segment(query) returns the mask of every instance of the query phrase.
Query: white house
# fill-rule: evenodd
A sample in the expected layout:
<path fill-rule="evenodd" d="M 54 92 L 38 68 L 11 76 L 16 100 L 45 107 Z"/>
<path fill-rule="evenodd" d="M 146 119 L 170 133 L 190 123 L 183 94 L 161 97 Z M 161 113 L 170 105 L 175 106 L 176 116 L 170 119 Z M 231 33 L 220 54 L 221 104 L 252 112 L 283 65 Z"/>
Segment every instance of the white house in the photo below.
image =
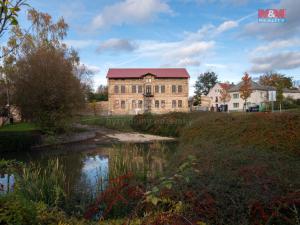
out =
<path fill-rule="evenodd" d="M 258 105 L 262 110 L 265 106 L 265 105 L 268 101 L 268 91 L 273 91 L 277 90 L 274 87 L 266 86 L 261 85 L 253 81 L 251 81 L 251 86 L 252 92 L 250 96 L 247 100 L 247 104 L 246 108 Z M 244 105 L 245 101 L 241 98 L 239 90 L 243 82 L 241 82 L 229 89 L 230 96 L 231 96 L 228 106 L 229 111 L 243 111 L 244 109 Z"/>
<path fill-rule="evenodd" d="M 284 89 L 283 91 L 283 95 L 285 98 L 289 98 L 287 97 L 294 99 L 300 99 L 300 89 Z"/>
<path fill-rule="evenodd" d="M 214 109 L 217 109 L 219 106 L 224 104 L 224 103 L 221 99 L 222 94 L 222 90 L 223 91 L 227 89 L 231 86 L 229 83 L 218 83 L 213 86 L 215 87 L 212 87 L 207 95 L 208 98 L 209 96 L 210 102 L 209 108 L 210 107 L 214 107 Z M 226 101 L 225 103 L 226 104 Z"/>

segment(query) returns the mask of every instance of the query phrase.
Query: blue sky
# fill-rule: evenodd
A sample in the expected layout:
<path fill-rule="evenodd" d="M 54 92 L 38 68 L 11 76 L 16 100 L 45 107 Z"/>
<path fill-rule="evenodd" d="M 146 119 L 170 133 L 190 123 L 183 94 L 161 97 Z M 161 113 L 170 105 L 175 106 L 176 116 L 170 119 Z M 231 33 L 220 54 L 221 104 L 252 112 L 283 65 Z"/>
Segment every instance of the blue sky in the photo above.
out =
<path fill-rule="evenodd" d="M 64 17 L 70 27 L 65 42 L 76 49 L 80 54 L 81 62 L 95 72 L 93 85 L 106 84 L 106 75 L 108 68 L 147 67 L 186 67 L 191 76 L 190 85 L 192 95 L 195 79 L 199 74 L 209 70 L 215 71 L 218 75 L 220 81 L 238 82 L 246 70 L 254 78 L 267 71 L 271 70 L 281 72 L 300 80 L 300 12 L 300 0 L 152 0 L 99 0 L 95 1 L 77 0 L 53 0 L 49 1 L 29 0 L 29 4 L 40 11 L 49 13 L 55 20 L 60 17 Z M 287 15 L 287 22 L 282 24 L 258 23 L 257 14 L 258 9 L 271 9 L 286 9 Z M 24 27 L 28 26 L 25 14 L 20 16 L 21 23 Z"/>

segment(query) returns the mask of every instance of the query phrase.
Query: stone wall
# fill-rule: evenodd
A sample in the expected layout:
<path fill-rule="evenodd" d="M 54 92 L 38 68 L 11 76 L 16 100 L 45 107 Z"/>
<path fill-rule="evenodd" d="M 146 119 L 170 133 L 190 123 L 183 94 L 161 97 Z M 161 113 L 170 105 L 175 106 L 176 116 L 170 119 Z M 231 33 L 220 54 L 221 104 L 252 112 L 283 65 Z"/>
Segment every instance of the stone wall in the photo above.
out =
<path fill-rule="evenodd" d="M 79 111 L 78 114 L 87 115 L 107 115 L 108 113 L 108 101 L 99 101 L 101 102 L 87 103 L 86 102 L 85 108 Z"/>

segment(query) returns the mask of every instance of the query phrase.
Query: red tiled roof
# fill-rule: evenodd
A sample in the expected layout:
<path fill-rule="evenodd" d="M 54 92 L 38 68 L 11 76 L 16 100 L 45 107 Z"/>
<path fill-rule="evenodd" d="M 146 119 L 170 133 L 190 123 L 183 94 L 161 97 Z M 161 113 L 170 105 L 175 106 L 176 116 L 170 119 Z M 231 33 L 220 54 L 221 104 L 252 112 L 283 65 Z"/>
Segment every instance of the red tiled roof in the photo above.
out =
<path fill-rule="evenodd" d="M 143 76 L 147 74 L 152 74 L 159 78 L 188 78 L 190 77 L 186 69 L 184 68 L 135 68 L 121 69 L 117 69 L 113 68 L 115 69 L 109 69 L 108 73 L 107 74 L 107 78 L 140 78 Z"/>
<path fill-rule="evenodd" d="M 227 89 L 232 85 L 228 83 L 219 83 L 220 86 L 222 87 L 220 88 Z"/>

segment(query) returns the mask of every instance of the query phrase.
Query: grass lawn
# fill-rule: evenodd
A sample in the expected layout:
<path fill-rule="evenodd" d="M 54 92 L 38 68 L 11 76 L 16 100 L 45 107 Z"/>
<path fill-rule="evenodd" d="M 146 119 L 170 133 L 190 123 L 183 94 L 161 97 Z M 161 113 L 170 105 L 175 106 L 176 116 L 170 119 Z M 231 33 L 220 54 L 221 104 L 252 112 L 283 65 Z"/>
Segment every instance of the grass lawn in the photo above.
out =
<path fill-rule="evenodd" d="M 122 115 L 118 116 L 83 116 L 79 117 L 79 123 L 86 125 L 98 126 L 102 126 L 113 129 L 124 131 L 132 131 L 131 125 L 133 118 L 133 116 L 129 115 Z"/>
<path fill-rule="evenodd" d="M 16 123 L 12 125 L 11 124 L 3 126 L 4 127 L 0 127 L 0 132 L 24 132 L 29 131 L 27 132 L 39 130 L 39 129 L 35 124 L 29 123 L 25 123 L 25 122 L 23 123 Z"/>

